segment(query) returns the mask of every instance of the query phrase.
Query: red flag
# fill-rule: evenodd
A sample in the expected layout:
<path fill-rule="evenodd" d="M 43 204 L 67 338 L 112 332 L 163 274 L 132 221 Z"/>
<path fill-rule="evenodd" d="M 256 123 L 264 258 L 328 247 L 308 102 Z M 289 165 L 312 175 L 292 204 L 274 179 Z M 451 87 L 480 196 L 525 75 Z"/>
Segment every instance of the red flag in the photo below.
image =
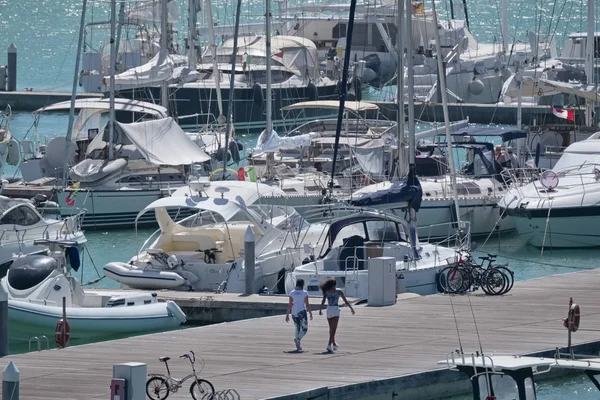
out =
<path fill-rule="evenodd" d="M 560 118 L 569 120 L 570 121 L 574 121 L 574 110 L 570 109 L 566 109 L 556 108 L 552 106 L 551 105 L 551 109 L 554 115 Z"/>

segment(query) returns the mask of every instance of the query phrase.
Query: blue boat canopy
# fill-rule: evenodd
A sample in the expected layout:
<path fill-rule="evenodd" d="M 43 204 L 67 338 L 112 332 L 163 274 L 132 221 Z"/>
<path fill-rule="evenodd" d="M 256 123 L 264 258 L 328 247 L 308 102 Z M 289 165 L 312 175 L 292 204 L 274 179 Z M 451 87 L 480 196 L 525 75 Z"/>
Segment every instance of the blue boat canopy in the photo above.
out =
<path fill-rule="evenodd" d="M 383 189 L 371 192 L 363 192 L 362 196 L 348 201 L 351 205 L 363 207 L 375 207 L 382 204 L 399 203 L 406 202 L 408 206 L 418 211 L 420 207 L 422 199 L 422 188 L 413 168 L 411 168 L 406 180 L 391 182 L 391 185 Z"/>

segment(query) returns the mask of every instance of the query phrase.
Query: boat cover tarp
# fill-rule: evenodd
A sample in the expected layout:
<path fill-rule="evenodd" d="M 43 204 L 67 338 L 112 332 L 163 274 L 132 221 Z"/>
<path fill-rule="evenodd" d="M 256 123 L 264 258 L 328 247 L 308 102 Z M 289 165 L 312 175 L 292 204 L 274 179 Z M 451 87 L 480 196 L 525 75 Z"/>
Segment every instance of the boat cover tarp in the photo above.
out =
<path fill-rule="evenodd" d="M 385 170 L 385 150 L 389 144 L 384 139 L 380 138 L 367 141 L 358 145 L 351 145 L 350 147 L 354 156 L 361 168 L 363 172 L 373 177 L 380 177 L 384 176 Z"/>
<path fill-rule="evenodd" d="M 116 90 L 137 87 L 142 87 L 156 85 L 160 85 L 162 82 L 171 80 L 175 72 L 176 67 L 182 65 L 183 62 L 181 56 L 167 54 L 167 50 L 162 50 L 146 63 L 137 67 L 125 71 L 119 74 L 114 77 Z M 111 78 L 107 76 L 104 79 L 105 85 L 108 87 Z"/>
<path fill-rule="evenodd" d="M 265 139 L 266 133 L 265 129 L 259 136 L 255 150 L 257 152 L 269 152 L 273 153 L 282 150 L 289 150 L 294 149 L 307 148 L 310 146 L 312 138 L 318 135 L 314 133 L 311 133 L 294 136 L 280 137 L 273 129 L 269 136 Z"/>
<path fill-rule="evenodd" d="M 564 82 L 555 81 L 544 79 L 540 79 L 540 82 L 557 90 L 563 93 L 570 94 L 582 97 L 588 100 L 594 101 L 596 102 L 600 101 L 600 95 L 596 89 L 596 85 L 581 84 L 577 84 Z"/>
<path fill-rule="evenodd" d="M 171 117 L 160 119 L 128 124 L 116 122 L 116 132 L 115 136 L 120 143 L 125 145 L 133 144 L 147 161 L 156 165 L 189 165 L 195 163 L 201 163 L 210 160 L 209 156 L 194 144 L 177 123 Z"/>
<path fill-rule="evenodd" d="M 364 193 L 361 197 L 350 200 L 350 204 L 355 206 L 370 207 L 374 207 L 386 204 L 407 202 L 415 211 L 419 210 L 422 199 L 422 188 L 418 179 L 415 174 L 414 170 L 411 169 L 406 179 L 399 181 L 392 181 L 391 184 L 384 189 L 371 192 Z"/>
<path fill-rule="evenodd" d="M 128 9 L 125 13 L 125 20 L 130 23 L 138 22 L 139 23 L 153 23 L 160 24 L 162 15 L 161 1 L 157 0 L 154 0 Z M 170 0 L 168 3 L 167 15 L 168 19 L 168 23 L 173 24 L 179 20 L 179 10 L 177 6 L 177 2 L 174 0 Z"/>

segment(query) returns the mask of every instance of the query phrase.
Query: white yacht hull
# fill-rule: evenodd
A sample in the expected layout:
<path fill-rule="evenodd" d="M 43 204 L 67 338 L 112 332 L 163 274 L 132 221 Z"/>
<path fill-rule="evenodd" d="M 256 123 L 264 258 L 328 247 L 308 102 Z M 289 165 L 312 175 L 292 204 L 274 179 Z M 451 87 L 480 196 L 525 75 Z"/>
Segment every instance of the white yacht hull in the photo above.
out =
<path fill-rule="evenodd" d="M 137 214 L 152 202 L 169 195 L 170 188 L 165 187 L 164 189 L 136 190 L 89 190 L 81 189 L 77 191 L 70 189 L 57 193 L 58 202 L 61 207 L 61 216 L 65 217 L 76 214 L 79 209 L 85 209 L 86 213 L 83 220 L 82 227 L 87 228 L 114 227 L 130 227 L 134 225 Z M 141 216 L 139 224 L 149 224 L 156 221 L 151 213 Z M 74 204 L 68 205 L 67 200 L 69 195 Z M 176 210 L 172 214 L 175 216 Z"/>
<path fill-rule="evenodd" d="M 71 339 L 87 339 L 104 337 L 112 335 L 125 335 L 160 331 L 177 328 L 185 319 L 185 318 L 178 306 L 172 302 L 124 307 L 71 307 L 66 309 L 67 318 L 70 328 Z M 62 318 L 62 307 L 39 304 L 15 300 L 9 300 L 9 336 L 11 340 L 27 341 L 34 336 L 46 335 L 52 343 L 55 333 L 58 320 Z"/>
<path fill-rule="evenodd" d="M 529 244 L 535 247 L 542 248 L 573 248 L 596 247 L 600 246 L 600 231 L 598 227 L 600 224 L 600 208 L 597 208 L 598 214 L 594 215 L 578 216 L 574 215 L 570 216 L 553 216 L 551 211 L 549 220 L 547 216 L 547 210 L 540 210 L 540 214 L 546 214 L 544 217 L 529 217 L 526 215 L 511 215 L 511 219 L 515 222 L 517 231 L 522 238 Z M 554 212 L 559 211 L 555 208 Z"/>

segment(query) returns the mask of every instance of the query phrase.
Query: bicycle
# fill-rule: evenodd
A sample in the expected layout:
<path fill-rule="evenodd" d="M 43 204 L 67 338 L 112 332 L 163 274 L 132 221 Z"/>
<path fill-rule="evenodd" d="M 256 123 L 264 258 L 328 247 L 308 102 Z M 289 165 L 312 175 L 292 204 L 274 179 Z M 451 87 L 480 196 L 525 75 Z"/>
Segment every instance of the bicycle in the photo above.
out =
<path fill-rule="evenodd" d="M 159 362 L 164 362 L 167 370 L 167 375 L 163 374 L 147 374 L 151 377 L 146 381 L 146 393 L 148 397 L 153 400 L 166 400 L 170 393 L 175 393 L 183 386 L 184 382 L 191 378 L 195 378 L 190 387 L 190 394 L 194 400 L 211 399 L 215 392 L 214 387 L 208 380 L 200 379 L 195 369 L 195 363 L 196 359 L 194 351 L 182 355 L 178 358 L 186 358 L 190 361 L 192 368 L 192 373 L 181 379 L 172 377 L 168 365 L 169 357 L 159 357 Z"/>

